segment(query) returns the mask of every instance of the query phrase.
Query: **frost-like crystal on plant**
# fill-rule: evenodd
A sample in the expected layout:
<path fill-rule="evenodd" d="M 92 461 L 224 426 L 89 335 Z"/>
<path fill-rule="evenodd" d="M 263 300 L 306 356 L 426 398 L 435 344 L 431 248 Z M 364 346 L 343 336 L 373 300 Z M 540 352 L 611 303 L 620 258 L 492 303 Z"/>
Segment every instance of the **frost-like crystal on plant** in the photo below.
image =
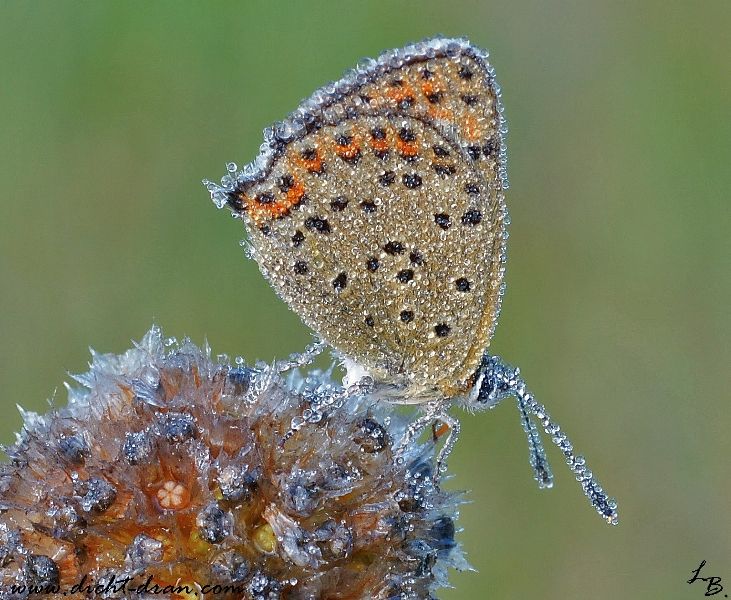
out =
<path fill-rule="evenodd" d="M 25 426 L 14 445 L 6 450 L 11 460 L 0 471 L 0 597 L 21 600 L 41 591 L 48 598 L 187 598 L 202 597 L 259 599 L 370 598 L 431 598 L 436 589 L 447 584 L 447 567 L 468 567 L 454 538 L 458 496 L 440 490 L 433 482 L 433 443 L 412 441 L 401 462 L 392 455 L 410 422 L 390 405 L 367 396 L 348 397 L 340 408 L 320 411 L 318 423 L 306 423 L 282 444 L 294 418 L 307 413 L 310 401 L 338 393 L 326 373 L 312 372 L 305 380 L 294 374 L 286 382 L 271 369 L 212 360 L 208 349 L 201 350 L 186 340 L 181 343 L 163 341 L 160 330 L 154 327 L 136 347 L 119 356 L 94 354 L 90 371 L 75 378 L 82 387 L 69 387 L 69 405 L 43 416 L 24 412 Z"/>

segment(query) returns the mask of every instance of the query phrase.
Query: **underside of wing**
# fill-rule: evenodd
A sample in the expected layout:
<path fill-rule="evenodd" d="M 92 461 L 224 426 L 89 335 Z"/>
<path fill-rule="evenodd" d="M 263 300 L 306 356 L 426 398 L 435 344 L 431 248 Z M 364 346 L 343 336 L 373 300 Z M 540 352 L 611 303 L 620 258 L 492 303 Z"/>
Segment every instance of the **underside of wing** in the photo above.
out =
<path fill-rule="evenodd" d="M 315 93 L 287 120 L 266 131 L 262 153 L 255 162 L 223 181 L 224 189 L 208 184 L 215 201 L 227 203 L 245 219 L 256 261 L 281 297 L 324 339 L 383 378 L 439 389 L 448 396 L 460 393 L 475 370 L 495 328 L 502 293 L 505 213 L 503 190 L 506 185 L 504 131 L 499 92 L 485 54 L 461 40 L 433 40 L 382 55 Z"/>
<path fill-rule="evenodd" d="M 441 381 L 468 377 L 476 366 L 465 366 L 493 298 L 493 249 L 501 233 L 501 223 L 495 219 L 496 205 L 484 178 L 456 143 L 425 121 L 402 115 L 361 115 L 323 128 L 289 145 L 266 179 L 254 186 L 241 204 L 257 262 L 280 296 L 319 334 L 336 348 L 388 379 L 437 387 Z"/>

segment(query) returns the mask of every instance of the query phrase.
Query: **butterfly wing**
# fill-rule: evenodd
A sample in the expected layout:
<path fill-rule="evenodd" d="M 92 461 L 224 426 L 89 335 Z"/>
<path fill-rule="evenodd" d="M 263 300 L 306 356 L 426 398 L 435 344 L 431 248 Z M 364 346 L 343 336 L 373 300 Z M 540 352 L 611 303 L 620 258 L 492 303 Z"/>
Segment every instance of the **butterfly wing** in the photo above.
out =
<path fill-rule="evenodd" d="M 425 45 L 418 45 L 388 52 L 381 56 L 377 62 L 389 67 L 377 69 L 379 75 L 358 88 L 357 93 L 349 96 L 343 103 L 366 105 L 370 110 L 385 110 L 425 119 L 451 130 L 452 136 L 466 152 L 476 167 L 488 181 L 495 181 L 501 188 L 506 187 L 504 134 L 505 130 L 499 87 L 485 53 L 461 40 L 433 40 Z"/>
<path fill-rule="evenodd" d="M 226 184 L 225 199 L 245 220 L 254 257 L 279 295 L 326 341 L 370 370 L 379 379 L 399 382 L 406 388 L 427 387 L 452 396 L 464 390 L 489 342 L 497 318 L 502 285 L 505 211 L 502 197 L 504 153 L 499 97 L 493 74 L 483 55 L 465 43 L 439 40 L 391 52 L 314 94 L 288 120 L 267 131 L 268 144 L 258 159 Z"/>

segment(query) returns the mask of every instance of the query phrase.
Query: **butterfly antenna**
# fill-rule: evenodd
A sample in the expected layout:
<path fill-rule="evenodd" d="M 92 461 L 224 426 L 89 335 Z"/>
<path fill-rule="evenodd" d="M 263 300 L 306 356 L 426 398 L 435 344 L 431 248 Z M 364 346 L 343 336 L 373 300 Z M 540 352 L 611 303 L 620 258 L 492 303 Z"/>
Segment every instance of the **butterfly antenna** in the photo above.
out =
<path fill-rule="evenodd" d="M 522 425 L 528 439 L 529 451 L 529 461 L 534 473 L 534 478 L 541 489 L 545 489 L 553 487 L 553 476 L 541 438 L 540 433 L 536 425 L 530 418 L 526 403 L 523 396 L 516 390 L 516 397 Z M 516 368 L 516 375 L 518 371 Z"/>
<path fill-rule="evenodd" d="M 618 521 L 617 502 L 612 498 L 608 497 L 588 467 L 583 456 L 574 454 L 573 445 L 561 428 L 550 416 L 543 405 L 537 402 L 532 395 L 526 388 L 525 382 L 520 377 L 515 392 L 522 415 L 529 413 L 535 416 L 541 424 L 545 432 L 562 452 L 566 462 L 580 484 L 586 496 L 599 515 L 606 520 L 608 524 L 616 525 Z M 529 431 L 529 438 L 534 431 L 537 436 L 536 426 L 532 422 L 528 424 Z M 547 468 L 542 447 L 540 447 L 543 462 Z M 541 472 L 536 469 L 537 476 Z M 538 465 L 542 464 L 539 460 Z"/>
<path fill-rule="evenodd" d="M 553 479 L 544 448 L 540 438 L 539 429 L 529 416 L 533 415 L 539 421 L 545 432 L 561 451 L 567 464 L 581 485 L 586 496 L 599 515 L 614 526 L 618 523 L 617 502 L 612 498 L 608 497 L 588 467 L 583 456 L 574 454 L 572 443 L 556 422 L 552 420 L 545 407 L 536 401 L 529 391 L 519 369 L 508 366 L 497 357 L 489 356 L 484 366 L 484 376 L 491 391 L 488 408 L 494 406 L 502 399 L 508 396 L 516 397 L 523 427 L 528 437 L 531 464 L 535 478 L 541 488 L 552 488 Z"/>

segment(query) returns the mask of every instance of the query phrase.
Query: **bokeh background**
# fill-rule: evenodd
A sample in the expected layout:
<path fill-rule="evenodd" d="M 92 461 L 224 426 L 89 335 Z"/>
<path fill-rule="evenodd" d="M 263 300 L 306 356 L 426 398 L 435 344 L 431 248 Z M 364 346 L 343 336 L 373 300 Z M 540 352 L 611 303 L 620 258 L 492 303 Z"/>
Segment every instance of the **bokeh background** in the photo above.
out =
<path fill-rule="evenodd" d="M 708 562 L 703 574 L 720 576 L 731 591 L 730 376 L 731 210 L 731 3 L 651 0 L 640 2 L 359 2 L 2 2 L 0 17 L 0 441 L 9 443 L 22 423 L 14 404 L 43 411 L 56 388 L 63 403 L 65 372 L 85 370 L 89 344 L 101 351 L 123 351 L 155 321 L 170 335 L 209 340 L 215 351 L 269 360 L 299 349 L 310 339 L 307 329 L 275 296 L 236 243 L 244 235 L 239 223 L 214 208 L 199 180 L 220 178 L 226 161 L 248 162 L 256 153 L 263 127 L 290 112 L 300 99 L 365 56 L 434 34 L 465 35 L 490 51 L 503 88 L 508 122 L 511 230 L 505 303 L 492 350 L 521 366 L 527 379 L 620 503 L 621 526 L 610 529 L 591 510 L 556 452 L 549 449 L 558 483 L 552 491 L 538 491 L 531 478 L 524 435 L 511 402 L 488 414 L 463 417 L 464 433 L 451 462 L 453 488 L 470 489 L 472 503 L 462 508 L 460 537 L 478 573 L 455 574 L 443 598 L 699 598 L 706 586 L 684 583 L 703 558 Z"/>

